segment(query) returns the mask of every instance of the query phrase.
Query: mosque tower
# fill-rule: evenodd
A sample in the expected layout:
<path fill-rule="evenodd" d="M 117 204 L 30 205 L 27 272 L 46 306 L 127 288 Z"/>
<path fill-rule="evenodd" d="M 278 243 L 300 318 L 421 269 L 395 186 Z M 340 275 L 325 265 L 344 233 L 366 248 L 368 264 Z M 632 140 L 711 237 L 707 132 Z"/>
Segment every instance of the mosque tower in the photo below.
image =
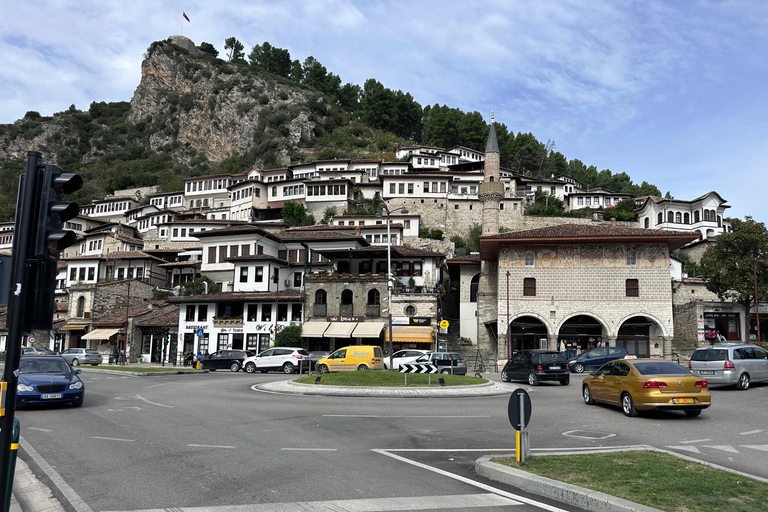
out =
<path fill-rule="evenodd" d="M 490 130 L 485 151 L 484 176 L 484 181 L 479 187 L 478 199 L 482 202 L 482 235 L 498 234 L 499 230 L 499 206 L 504 196 L 504 187 L 500 180 L 500 154 L 495 130 L 494 117 L 492 112 L 491 117 Z"/>

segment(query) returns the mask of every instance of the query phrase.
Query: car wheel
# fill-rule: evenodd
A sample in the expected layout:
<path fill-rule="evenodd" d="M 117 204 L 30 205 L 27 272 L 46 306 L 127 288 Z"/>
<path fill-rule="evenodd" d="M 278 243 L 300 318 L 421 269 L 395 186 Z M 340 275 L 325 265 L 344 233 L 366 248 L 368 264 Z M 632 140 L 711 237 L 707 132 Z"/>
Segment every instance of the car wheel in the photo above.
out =
<path fill-rule="evenodd" d="M 244 371 L 247 373 L 251 373 L 251 374 L 256 372 L 256 367 L 254 363 L 250 362 L 245 364 Z"/>
<path fill-rule="evenodd" d="M 742 373 L 739 378 L 737 385 L 736 383 L 736 388 L 742 390 L 746 390 L 749 388 L 750 382 L 750 377 L 748 373 Z"/>
<path fill-rule="evenodd" d="M 358 372 L 359 371 L 368 370 L 368 367 L 366 365 L 362 364 L 357 367 Z"/>
<path fill-rule="evenodd" d="M 451 374 L 451 371 L 447 369 L 443 369 L 440 373 L 445 375 L 446 374 Z"/>
<path fill-rule="evenodd" d="M 292 363 L 288 362 L 287 362 L 283 365 L 282 369 L 285 374 L 290 374 L 294 373 L 295 367 Z"/>
<path fill-rule="evenodd" d="M 565 386 L 569 385 L 570 381 L 570 377 L 568 376 L 564 377 L 566 378 L 559 379 L 560 384 L 564 386 Z"/>
<path fill-rule="evenodd" d="M 318 368 L 318 372 L 321 374 L 328 374 L 329 372 L 328 366 L 324 364 L 320 364 Z"/>
<path fill-rule="evenodd" d="M 504 382 L 510 382 L 511 380 L 506 370 L 502 370 L 501 375 L 501 380 Z"/>
<path fill-rule="evenodd" d="M 581 363 L 577 363 L 573 365 L 573 371 L 576 373 L 583 373 L 585 369 L 584 365 Z"/>
<path fill-rule="evenodd" d="M 593 405 L 596 403 L 595 402 L 591 394 L 591 392 L 590 388 L 586 385 L 584 386 L 583 387 L 583 397 L 585 404 L 589 405 Z"/>
<path fill-rule="evenodd" d="M 75 357 L 72 361 L 72 366 L 79 366 L 79 360 L 76 358 Z"/>
<path fill-rule="evenodd" d="M 686 410 L 684 411 L 687 416 L 691 417 L 695 417 L 700 415 L 702 411 L 701 409 L 697 409 L 695 410 Z"/>
<path fill-rule="evenodd" d="M 529 385 L 533 386 L 537 386 L 539 384 L 539 380 L 537 376 L 534 372 L 530 372 L 528 376 L 528 381 Z"/>
<path fill-rule="evenodd" d="M 626 416 L 630 417 L 634 417 L 638 416 L 638 412 L 634 405 L 633 399 L 629 393 L 624 393 L 621 398 L 621 402 L 623 411 Z"/>
<path fill-rule="evenodd" d="M 234 363 L 231 363 L 230 368 L 231 372 L 238 372 L 240 369 L 240 364 L 236 362 L 232 362 Z"/>

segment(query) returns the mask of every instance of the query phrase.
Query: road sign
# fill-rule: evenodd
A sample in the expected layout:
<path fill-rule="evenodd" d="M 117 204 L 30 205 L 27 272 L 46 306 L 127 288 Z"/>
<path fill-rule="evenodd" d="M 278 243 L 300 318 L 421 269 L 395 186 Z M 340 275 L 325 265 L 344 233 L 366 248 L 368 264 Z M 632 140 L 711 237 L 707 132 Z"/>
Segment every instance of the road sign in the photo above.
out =
<path fill-rule="evenodd" d="M 29 336 L 28 338 L 28 342 L 32 344 L 33 344 L 37 341 L 35 337 L 33 336 Z"/>
<path fill-rule="evenodd" d="M 511 424 L 515 430 L 519 430 L 529 424 L 531 415 L 531 401 L 527 392 L 521 388 L 517 388 L 510 397 L 508 405 L 508 416 Z M 520 396 L 523 396 L 524 421 L 522 425 L 520 423 L 521 414 L 520 407 Z"/>
<path fill-rule="evenodd" d="M 425 374 L 438 373 L 438 368 L 435 364 L 417 363 L 405 363 L 400 365 L 399 372 L 402 373 L 418 373 Z"/>
<path fill-rule="evenodd" d="M 199 337 L 204 337 L 204 329 L 201 328 L 196 330 L 196 335 Z"/>
<path fill-rule="evenodd" d="M 448 329 L 449 325 L 449 324 L 448 320 L 442 320 L 439 325 L 441 329 Z"/>

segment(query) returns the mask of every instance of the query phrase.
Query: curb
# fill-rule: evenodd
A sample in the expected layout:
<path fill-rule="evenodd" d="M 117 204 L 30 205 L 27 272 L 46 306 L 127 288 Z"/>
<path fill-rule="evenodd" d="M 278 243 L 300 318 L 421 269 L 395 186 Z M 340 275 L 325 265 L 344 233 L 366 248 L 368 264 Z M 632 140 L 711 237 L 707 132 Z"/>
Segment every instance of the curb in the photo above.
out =
<path fill-rule="evenodd" d="M 380 397 L 401 398 L 470 397 L 508 395 L 514 390 L 504 387 L 493 381 L 486 383 L 468 386 L 452 386 L 448 387 L 436 386 L 429 388 L 421 387 L 417 388 L 346 386 L 330 386 L 311 384 L 297 383 L 291 380 L 265 383 L 259 384 L 253 387 L 261 390 L 288 393 L 345 397 Z"/>
<path fill-rule="evenodd" d="M 148 377 L 169 375 L 192 374 L 198 374 L 209 373 L 209 370 L 182 370 L 172 371 L 150 372 L 135 372 L 115 370 L 92 368 L 82 368 L 82 372 L 93 372 L 117 375 L 127 375 L 141 377 Z"/>
<path fill-rule="evenodd" d="M 475 472 L 484 477 L 513 486 L 524 491 L 553 499 L 592 512 L 664 512 L 659 509 L 639 504 L 603 493 L 533 474 L 493 462 L 492 459 L 502 457 L 501 455 L 488 455 L 480 458 L 475 462 Z"/>

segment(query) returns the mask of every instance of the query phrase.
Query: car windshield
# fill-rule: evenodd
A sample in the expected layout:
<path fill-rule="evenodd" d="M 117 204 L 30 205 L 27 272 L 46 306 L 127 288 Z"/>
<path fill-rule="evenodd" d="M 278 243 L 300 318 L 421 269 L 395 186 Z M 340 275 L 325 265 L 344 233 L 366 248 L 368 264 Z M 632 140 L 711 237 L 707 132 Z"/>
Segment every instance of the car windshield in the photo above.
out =
<path fill-rule="evenodd" d="M 556 353 L 540 353 L 540 363 L 565 363 L 565 357 L 560 353 Z"/>
<path fill-rule="evenodd" d="M 688 375 L 692 374 L 688 370 L 677 364 L 670 362 L 659 361 L 657 362 L 649 362 L 635 363 L 635 367 L 642 375 Z"/>
<path fill-rule="evenodd" d="M 54 359 L 44 360 L 36 359 L 34 360 L 21 360 L 19 370 L 20 374 L 45 373 L 66 373 L 70 371 L 70 367 L 64 360 Z"/>
<path fill-rule="evenodd" d="M 691 358 L 692 361 L 724 361 L 728 359 L 728 353 L 727 349 L 706 349 L 702 350 L 695 350 Z"/>

